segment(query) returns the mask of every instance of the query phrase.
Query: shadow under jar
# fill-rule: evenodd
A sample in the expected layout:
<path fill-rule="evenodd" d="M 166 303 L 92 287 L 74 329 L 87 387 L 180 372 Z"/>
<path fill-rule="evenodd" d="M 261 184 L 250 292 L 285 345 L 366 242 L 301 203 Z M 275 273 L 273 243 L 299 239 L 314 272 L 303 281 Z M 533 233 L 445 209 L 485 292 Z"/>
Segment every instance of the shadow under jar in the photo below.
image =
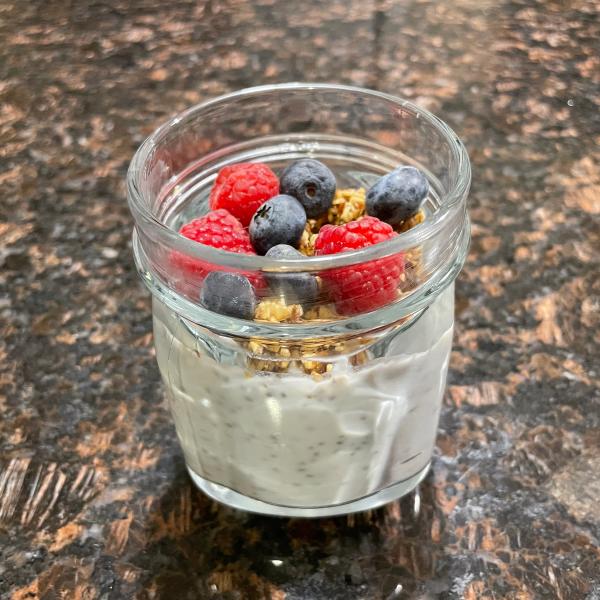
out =
<path fill-rule="evenodd" d="M 401 99 L 370 90 L 334 85 L 293 83 L 247 89 L 200 104 L 170 120 L 145 141 L 133 158 L 128 175 L 128 196 L 135 223 L 133 242 L 136 265 L 152 294 L 156 355 L 188 469 L 196 485 L 212 498 L 231 506 L 263 514 L 314 517 L 348 513 L 377 507 L 409 492 L 426 476 L 434 446 L 453 334 L 454 280 L 463 265 L 470 238 L 466 199 L 471 178 L 467 153 L 455 134 L 438 118 Z M 207 212 L 209 191 L 221 167 L 240 162 L 264 162 L 278 173 L 293 160 L 308 156 L 326 163 L 335 174 L 338 188 L 368 188 L 381 176 L 401 164 L 415 165 L 429 178 L 430 192 L 423 206 L 424 221 L 388 241 L 347 253 L 284 260 L 230 253 L 190 241 L 177 233 L 181 225 Z M 265 302 L 276 300 L 262 283 L 265 273 L 308 273 L 320 279 L 323 293 L 308 306 L 303 305 L 291 323 L 236 319 L 206 310 L 199 301 L 202 278 L 191 275 L 181 264 L 202 265 L 200 271 L 219 270 L 242 273 L 255 283 Z M 351 276 L 358 269 L 378 269 L 394 260 L 402 264 L 403 273 L 389 302 L 372 311 L 338 315 L 327 293 L 327 281 Z"/>

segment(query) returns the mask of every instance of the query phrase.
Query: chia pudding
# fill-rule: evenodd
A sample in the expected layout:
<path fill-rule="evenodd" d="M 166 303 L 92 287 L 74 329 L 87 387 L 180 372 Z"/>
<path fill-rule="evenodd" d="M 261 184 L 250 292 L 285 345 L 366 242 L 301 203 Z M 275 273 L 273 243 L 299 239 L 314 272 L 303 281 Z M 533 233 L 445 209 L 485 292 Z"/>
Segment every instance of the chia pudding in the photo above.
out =
<path fill-rule="evenodd" d="M 153 294 L 153 321 L 157 360 L 188 471 L 196 485 L 214 499 L 237 508 L 274 515 L 311 517 L 347 513 L 379 506 L 412 490 L 429 471 L 450 356 L 454 321 L 454 280 L 464 261 L 470 236 L 465 202 L 470 180 L 467 154 L 453 132 L 432 115 L 404 101 L 372 91 L 321 84 L 288 84 L 244 90 L 192 108 L 156 131 L 135 154 L 128 176 L 129 203 L 136 221 L 133 244 L 137 268 Z"/>
<path fill-rule="evenodd" d="M 405 480 L 427 467 L 432 453 L 450 353 L 453 327 L 453 289 L 450 285 L 413 325 L 391 336 L 385 356 L 370 360 L 362 367 L 354 367 L 347 355 L 338 357 L 327 377 L 316 379 L 302 372 L 273 373 L 263 372 L 252 375 L 244 365 L 222 363 L 200 349 L 196 327 L 156 302 L 154 309 L 154 329 L 157 360 L 166 389 L 180 442 L 189 468 L 203 478 L 264 502 L 289 506 L 325 506 L 339 504 L 363 497 L 392 483 Z M 233 360 L 244 360 L 232 341 Z"/>

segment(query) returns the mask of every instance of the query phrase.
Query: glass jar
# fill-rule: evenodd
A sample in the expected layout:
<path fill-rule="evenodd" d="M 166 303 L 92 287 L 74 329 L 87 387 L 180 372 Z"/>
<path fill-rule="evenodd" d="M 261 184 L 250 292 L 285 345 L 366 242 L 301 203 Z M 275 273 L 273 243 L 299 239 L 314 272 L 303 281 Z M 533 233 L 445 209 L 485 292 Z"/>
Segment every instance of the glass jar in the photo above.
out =
<path fill-rule="evenodd" d="M 464 262 L 470 237 L 466 203 L 471 171 L 466 151 L 456 135 L 438 118 L 406 101 L 375 91 L 336 85 L 294 83 L 250 88 L 205 102 L 178 115 L 151 135 L 134 155 L 128 174 L 128 199 L 135 221 L 133 244 L 137 268 L 153 296 L 154 335 L 157 359 L 190 476 L 198 487 L 214 499 L 237 508 L 265 514 L 308 517 L 341 514 L 373 508 L 408 493 L 426 476 L 432 455 L 452 341 L 454 305 L 454 281 Z M 220 168 L 238 162 L 264 162 L 277 172 L 299 157 L 313 157 L 327 164 L 336 175 L 338 188 L 368 188 L 379 177 L 402 163 L 418 167 L 428 178 L 431 191 L 423 207 L 424 220 L 387 241 L 351 252 L 284 260 L 227 252 L 197 243 L 177 233 L 181 225 L 207 212 L 208 194 Z M 206 310 L 199 301 L 203 277 L 209 269 L 244 273 L 259 291 L 261 315 L 245 321 Z M 322 292 L 308 304 L 299 305 L 264 282 L 297 275 L 316 277 Z M 328 291 L 342 280 L 348 296 L 336 303 Z M 370 287 L 350 285 L 356 275 L 373 282 Z M 385 274 L 391 267 L 398 276 L 390 290 Z"/>

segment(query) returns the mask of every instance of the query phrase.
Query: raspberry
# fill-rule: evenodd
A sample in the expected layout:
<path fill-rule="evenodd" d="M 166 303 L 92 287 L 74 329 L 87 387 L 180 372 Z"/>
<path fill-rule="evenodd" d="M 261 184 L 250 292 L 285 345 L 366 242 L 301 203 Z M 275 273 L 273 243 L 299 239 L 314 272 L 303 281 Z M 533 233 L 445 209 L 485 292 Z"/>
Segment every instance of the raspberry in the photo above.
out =
<path fill-rule="evenodd" d="M 182 226 L 179 233 L 184 236 L 197 242 L 220 249 L 242 254 L 255 254 L 250 241 L 248 233 L 237 219 L 224 209 L 220 209 L 209 213 Z M 175 266 L 182 271 L 184 278 L 188 281 L 201 282 L 209 272 L 223 269 L 211 264 L 174 251 L 171 257 Z"/>
<path fill-rule="evenodd" d="M 396 298 L 399 281 L 404 269 L 403 255 L 395 255 L 361 264 L 334 269 L 324 272 L 322 277 L 326 284 L 340 314 L 349 315 L 370 311 L 390 303 Z M 340 226 L 324 225 L 320 230 L 315 243 L 315 251 L 317 255 L 325 255 L 356 250 L 391 239 L 396 234 L 391 226 L 374 217 L 367 216 Z"/>
<path fill-rule="evenodd" d="M 179 233 L 194 241 L 217 248 L 233 252 L 245 254 L 255 254 L 247 232 L 238 219 L 224 209 L 213 211 L 182 226 Z"/>
<path fill-rule="evenodd" d="M 209 201 L 211 210 L 226 209 L 241 222 L 243 226 L 247 227 L 256 210 L 266 201 L 279 193 L 279 182 L 277 176 L 267 165 L 260 163 L 238 163 L 221 169 L 211 190 Z"/>

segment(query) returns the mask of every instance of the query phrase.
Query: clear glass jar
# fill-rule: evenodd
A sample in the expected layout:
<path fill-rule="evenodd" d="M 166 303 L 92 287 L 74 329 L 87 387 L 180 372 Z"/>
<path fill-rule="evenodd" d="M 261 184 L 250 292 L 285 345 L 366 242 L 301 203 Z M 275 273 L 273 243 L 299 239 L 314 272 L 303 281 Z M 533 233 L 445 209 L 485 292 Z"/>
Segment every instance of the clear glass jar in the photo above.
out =
<path fill-rule="evenodd" d="M 153 295 L 154 332 L 157 358 L 189 472 L 197 486 L 214 499 L 237 508 L 266 514 L 309 517 L 342 514 L 376 507 L 409 492 L 426 475 L 432 454 L 451 347 L 454 307 L 454 280 L 463 265 L 470 237 L 466 203 L 471 171 L 466 151 L 455 134 L 439 119 L 408 102 L 375 91 L 336 85 L 294 83 L 247 89 L 200 104 L 170 120 L 145 141 L 133 158 L 128 175 L 128 196 L 135 223 L 133 242 L 136 265 Z M 277 172 L 292 160 L 308 156 L 324 161 L 335 173 L 339 187 L 366 187 L 401 163 L 415 165 L 428 176 L 431 191 L 424 205 L 424 221 L 386 242 L 351 252 L 284 261 L 227 252 L 190 241 L 177 233 L 182 224 L 207 212 L 208 193 L 219 169 L 228 164 L 252 161 L 266 162 Z M 199 302 L 201 279 L 194 276 L 194 266 L 245 273 L 254 283 L 262 282 L 265 274 L 309 273 L 319 278 L 325 291 L 311 304 L 294 311 L 294 304 L 259 285 L 266 307 L 272 301 L 293 316 L 285 322 L 235 319 L 206 310 Z M 327 283 L 351 276 L 357 270 L 385 268 L 392 261 L 402 265 L 403 274 L 384 304 L 368 310 L 361 297 L 349 298 L 358 311 L 337 310 L 327 293 Z M 374 276 L 374 289 L 382 283 Z"/>

